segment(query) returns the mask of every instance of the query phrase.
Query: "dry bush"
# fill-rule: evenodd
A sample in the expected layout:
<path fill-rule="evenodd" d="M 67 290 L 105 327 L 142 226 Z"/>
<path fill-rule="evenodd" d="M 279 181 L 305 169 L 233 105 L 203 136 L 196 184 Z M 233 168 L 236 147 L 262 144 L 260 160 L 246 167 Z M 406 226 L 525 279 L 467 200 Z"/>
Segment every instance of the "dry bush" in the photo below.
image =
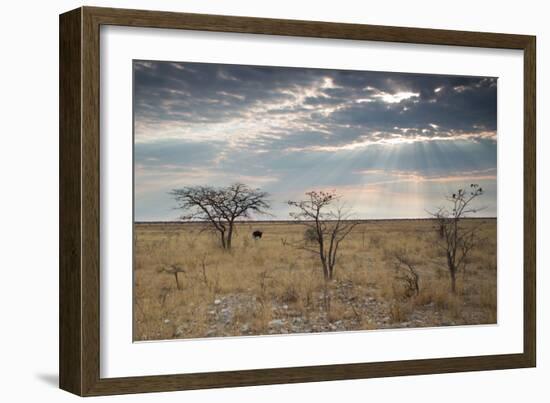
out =
<path fill-rule="evenodd" d="M 433 305 L 436 310 L 440 311 L 445 310 L 449 310 L 452 304 L 453 296 L 448 290 L 448 281 L 444 278 L 433 278 L 426 281 L 419 295 L 414 299 L 414 303 L 420 306 Z M 456 286 L 460 289 L 459 285 Z"/>
<path fill-rule="evenodd" d="M 318 242 L 317 241 L 318 237 L 316 232 L 314 228 L 308 227 L 304 232 L 304 240 L 310 243 Z"/>
<path fill-rule="evenodd" d="M 382 239 L 382 237 L 378 234 L 372 234 L 374 235 L 370 235 L 369 239 L 370 247 L 373 248 L 377 248 L 377 249 L 381 247 Z"/>
<path fill-rule="evenodd" d="M 406 302 L 402 302 L 395 300 L 390 303 L 390 318 L 392 323 L 396 323 L 403 322 L 407 321 L 411 312 L 412 312 L 412 308 L 410 304 Z"/>
<path fill-rule="evenodd" d="M 286 284 L 281 294 L 280 293 L 280 298 L 281 302 L 288 303 L 296 303 L 299 299 L 299 293 L 297 287 L 293 284 Z"/>

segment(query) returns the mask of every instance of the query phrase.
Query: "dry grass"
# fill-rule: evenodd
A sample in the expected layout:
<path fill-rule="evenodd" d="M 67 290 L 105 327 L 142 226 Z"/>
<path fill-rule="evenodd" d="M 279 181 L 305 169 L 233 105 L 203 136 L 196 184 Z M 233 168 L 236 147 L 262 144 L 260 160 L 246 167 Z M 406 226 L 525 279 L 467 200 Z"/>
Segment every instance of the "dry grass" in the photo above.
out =
<path fill-rule="evenodd" d="M 430 220 L 369 221 L 358 226 L 342 244 L 333 280 L 328 285 L 324 282 L 318 256 L 295 248 L 289 244 L 304 239 L 304 225 L 288 223 L 239 223 L 230 253 L 221 249 L 217 238 L 197 224 L 136 224 L 134 293 L 135 301 L 135 340 L 144 340 L 345 330 L 496 323 L 496 220 L 485 218 L 479 234 L 485 239 L 472 253 L 467 269 L 458 276 L 456 296 L 450 293 L 450 282 L 444 259 L 433 245 L 436 235 Z M 417 269 L 420 275 L 420 294 L 410 296 L 390 253 L 396 248 L 404 249 L 419 262 Z M 182 289 L 177 288 L 175 276 L 163 270 L 176 265 L 186 271 L 177 274 Z M 263 238 L 255 241 L 250 234 L 257 229 L 263 231 Z M 478 225 L 480 221 L 466 220 L 464 225 Z"/>

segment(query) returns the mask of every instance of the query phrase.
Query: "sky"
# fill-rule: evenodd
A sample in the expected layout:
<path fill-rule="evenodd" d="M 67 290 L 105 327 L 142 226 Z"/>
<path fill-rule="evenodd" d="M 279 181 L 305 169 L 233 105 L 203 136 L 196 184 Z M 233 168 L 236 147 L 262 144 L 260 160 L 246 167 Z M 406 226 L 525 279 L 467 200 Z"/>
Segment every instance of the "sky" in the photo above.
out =
<path fill-rule="evenodd" d="M 420 218 L 448 204 L 444 197 L 475 182 L 484 189 L 484 195 L 477 200 L 478 216 L 496 216 L 497 132 L 497 78 L 282 67 L 233 65 L 158 61 L 134 61 L 134 212 L 136 221 L 175 221 L 181 214 L 169 191 L 195 185 L 225 186 L 239 182 L 268 192 L 273 215 L 254 217 L 260 219 L 289 219 L 288 200 L 302 200 L 306 191 L 316 190 L 335 191 L 350 216 L 357 219 Z"/>

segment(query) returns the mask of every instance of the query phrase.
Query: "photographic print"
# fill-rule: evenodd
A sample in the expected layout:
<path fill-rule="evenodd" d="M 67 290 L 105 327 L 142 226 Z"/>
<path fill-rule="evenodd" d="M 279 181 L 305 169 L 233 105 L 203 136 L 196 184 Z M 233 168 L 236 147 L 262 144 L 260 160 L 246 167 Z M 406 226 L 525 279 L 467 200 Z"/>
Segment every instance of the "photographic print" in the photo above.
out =
<path fill-rule="evenodd" d="M 497 78 L 389 72 L 137 60 L 133 61 L 134 142 L 134 341 L 332 332 L 490 324 L 497 323 Z"/>

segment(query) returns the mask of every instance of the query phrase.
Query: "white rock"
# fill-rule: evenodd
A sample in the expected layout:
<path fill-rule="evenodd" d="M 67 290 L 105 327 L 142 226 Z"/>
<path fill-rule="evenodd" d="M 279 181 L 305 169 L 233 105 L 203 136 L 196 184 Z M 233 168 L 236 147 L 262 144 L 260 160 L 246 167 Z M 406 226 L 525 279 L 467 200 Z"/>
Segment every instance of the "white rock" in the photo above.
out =
<path fill-rule="evenodd" d="M 219 305 L 221 302 L 221 300 L 220 299 L 216 299 L 214 302 L 215 305 Z"/>

